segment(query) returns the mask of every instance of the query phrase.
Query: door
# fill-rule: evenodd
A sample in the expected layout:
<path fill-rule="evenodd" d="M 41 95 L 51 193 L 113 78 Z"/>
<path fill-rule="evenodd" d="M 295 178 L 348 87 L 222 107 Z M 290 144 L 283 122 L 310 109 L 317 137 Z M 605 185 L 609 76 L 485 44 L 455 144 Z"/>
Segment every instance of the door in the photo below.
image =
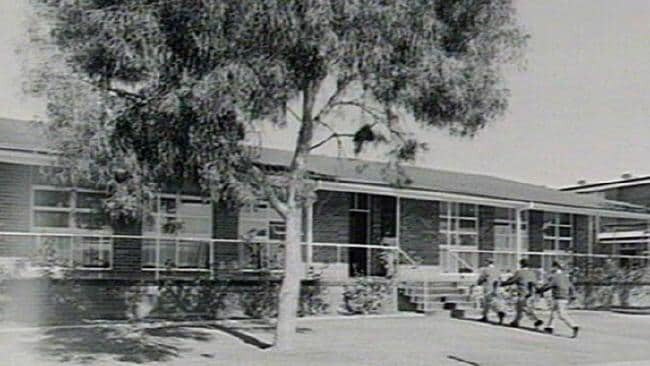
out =
<path fill-rule="evenodd" d="M 369 218 L 368 212 L 358 211 L 352 211 L 351 209 L 350 214 L 349 238 L 351 244 L 368 244 L 369 235 L 368 234 L 369 223 L 368 216 Z M 349 277 L 362 276 L 368 275 L 368 255 L 367 248 L 358 248 L 352 247 L 348 249 Z"/>

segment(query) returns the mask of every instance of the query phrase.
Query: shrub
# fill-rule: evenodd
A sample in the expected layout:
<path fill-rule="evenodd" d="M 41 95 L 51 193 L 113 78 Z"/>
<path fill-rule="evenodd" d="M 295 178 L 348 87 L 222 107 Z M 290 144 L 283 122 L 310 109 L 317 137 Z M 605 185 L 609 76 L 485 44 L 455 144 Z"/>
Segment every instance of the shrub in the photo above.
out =
<path fill-rule="evenodd" d="M 159 297 L 154 312 L 161 315 L 169 315 L 183 317 L 195 317 L 205 319 L 217 319 L 226 307 L 226 303 L 228 283 L 218 282 L 211 280 L 206 276 L 202 276 L 192 281 L 184 281 L 164 280 L 159 286 Z"/>
<path fill-rule="evenodd" d="M 369 314 L 378 313 L 382 308 L 386 300 L 390 296 L 393 285 L 392 282 L 381 279 L 377 279 L 370 277 L 360 277 L 355 280 L 354 284 L 345 286 L 343 294 L 343 308 L 341 312 L 348 314 Z"/>
<path fill-rule="evenodd" d="M 245 315 L 257 319 L 267 319 L 276 317 L 278 310 L 278 300 L 280 285 L 271 279 L 270 273 L 263 273 L 261 277 L 261 281 L 259 285 L 250 290 L 245 292 L 240 295 L 240 305 Z"/>
<path fill-rule="evenodd" d="M 298 316 L 318 315 L 326 313 L 329 308 L 329 304 L 322 298 L 327 292 L 326 288 L 321 284 L 320 274 L 312 274 L 310 283 L 306 283 L 301 286 L 300 300 L 300 304 L 298 312 Z"/>

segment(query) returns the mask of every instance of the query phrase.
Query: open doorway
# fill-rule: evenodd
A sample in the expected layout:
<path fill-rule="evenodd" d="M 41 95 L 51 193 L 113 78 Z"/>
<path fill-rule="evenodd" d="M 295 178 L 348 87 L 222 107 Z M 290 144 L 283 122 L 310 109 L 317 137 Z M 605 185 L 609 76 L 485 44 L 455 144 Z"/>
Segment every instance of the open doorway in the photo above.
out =
<path fill-rule="evenodd" d="M 349 212 L 349 240 L 350 244 L 368 244 L 370 237 L 370 195 L 359 193 L 353 193 L 351 199 L 351 206 Z M 363 276 L 368 275 L 368 249 L 361 247 L 353 247 L 348 249 L 348 269 L 350 277 Z"/>

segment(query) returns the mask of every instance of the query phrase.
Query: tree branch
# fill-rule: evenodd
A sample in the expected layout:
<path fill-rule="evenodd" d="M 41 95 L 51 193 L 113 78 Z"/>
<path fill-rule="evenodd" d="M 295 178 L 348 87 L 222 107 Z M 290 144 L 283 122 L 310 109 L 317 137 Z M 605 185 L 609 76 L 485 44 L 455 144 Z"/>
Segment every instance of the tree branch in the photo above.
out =
<path fill-rule="evenodd" d="M 345 78 L 339 82 L 337 82 L 337 88 L 319 112 L 315 114 L 314 120 L 319 121 L 331 111 L 335 106 L 338 99 L 344 92 L 354 79 L 354 77 L 349 77 Z"/>
<path fill-rule="evenodd" d="M 338 106 L 351 106 L 356 107 L 369 114 L 374 118 L 377 120 L 381 120 L 383 118 L 382 113 L 378 110 L 376 110 L 373 108 L 364 103 L 352 100 L 349 100 L 345 101 L 341 101 L 334 103 L 333 107 Z"/>
<path fill-rule="evenodd" d="M 293 118 L 297 120 L 296 121 L 300 122 L 303 119 L 294 111 L 290 107 L 286 106 L 286 109 Z"/>
<path fill-rule="evenodd" d="M 313 145 L 309 148 L 310 151 L 316 149 L 329 141 L 333 139 L 335 139 L 340 142 L 341 138 L 345 137 L 346 138 L 350 138 L 354 137 L 354 134 L 350 133 L 345 134 L 333 132 L 330 136 Z"/>
<path fill-rule="evenodd" d="M 255 185 L 264 193 L 264 195 L 269 202 L 276 210 L 279 213 L 285 218 L 288 213 L 288 209 L 287 205 L 282 202 L 277 195 L 277 194 L 273 189 L 273 184 L 270 180 L 267 174 L 266 174 L 257 166 L 253 166 L 251 170 L 251 175 L 255 181 Z"/>

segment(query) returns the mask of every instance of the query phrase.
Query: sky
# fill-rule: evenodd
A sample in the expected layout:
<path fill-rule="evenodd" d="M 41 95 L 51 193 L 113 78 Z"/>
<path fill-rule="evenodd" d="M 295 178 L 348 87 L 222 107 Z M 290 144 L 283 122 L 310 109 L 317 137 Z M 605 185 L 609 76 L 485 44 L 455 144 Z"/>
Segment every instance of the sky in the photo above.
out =
<path fill-rule="evenodd" d="M 453 138 L 443 131 L 429 130 L 422 133 L 422 140 L 428 143 L 430 150 L 418 157 L 417 165 L 433 168 L 492 175 L 552 187 L 560 187 L 575 184 L 578 179 L 592 182 L 617 179 L 625 172 L 639 177 L 650 173 L 650 0 L 515 0 L 520 22 L 531 36 L 526 54 L 526 68 L 510 68 L 507 75 L 508 85 L 511 90 L 510 106 L 506 115 L 488 126 L 472 139 Z M 44 102 L 22 93 L 24 81 L 24 65 L 28 56 L 26 0 L 0 0 L 0 117 L 28 119 L 44 115 Z M 267 131 L 264 136 L 270 146 L 286 147 L 287 131 Z M 334 148 L 326 149 L 323 153 L 334 153 Z"/>

